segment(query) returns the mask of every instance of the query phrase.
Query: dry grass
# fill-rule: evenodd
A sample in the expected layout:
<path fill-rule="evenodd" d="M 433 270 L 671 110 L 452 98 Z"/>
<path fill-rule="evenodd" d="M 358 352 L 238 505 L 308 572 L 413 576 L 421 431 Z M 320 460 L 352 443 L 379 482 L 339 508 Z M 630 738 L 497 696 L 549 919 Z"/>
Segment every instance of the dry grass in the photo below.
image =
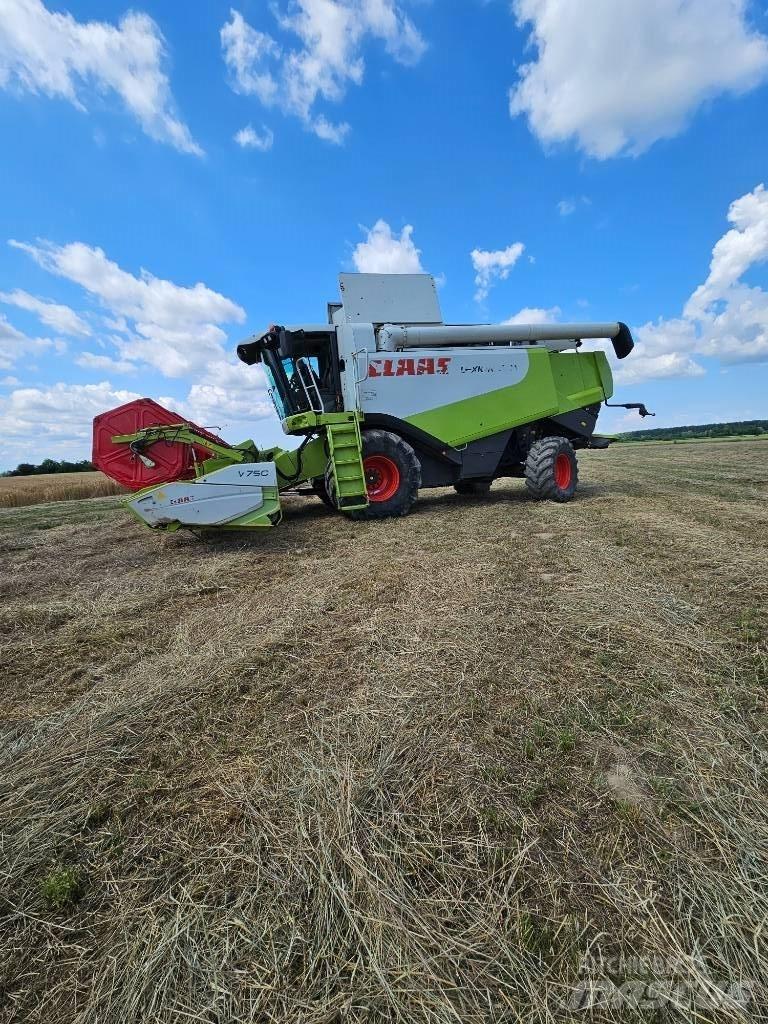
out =
<path fill-rule="evenodd" d="M 0 477 L 0 508 L 19 507 L 59 501 L 68 501 L 113 495 L 124 493 L 124 489 L 100 472 L 82 472 L 78 473 L 43 474 L 24 477 Z"/>
<path fill-rule="evenodd" d="M 486 501 L 426 491 L 415 513 L 403 520 L 357 525 L 326 513 L 319 501 L 294 499 L 282 527 L 247 538 L 159 537 L 141 529 L 113 500 L 0 513 L 0 673 L 3 684 L 0 1019 L 50 1024 L 430 1022 L 681 1021 L 755 1021 L 767 1004 L 768 841 L 766 671 L 768 584 L 768 468 L 757 444 L 612 448 L 583 457 L 581 499 L 564 506 L 532 502 L 518 481 L 497 483 Z M 607 975 L 619 983 L 640 977 L 676 986 L 664 1015 L 617 1001 L 587 1016 L 562 1009 L 580 983 Z M 740 982 L 753 987 L 746 1009 L 732 995 Z"/>

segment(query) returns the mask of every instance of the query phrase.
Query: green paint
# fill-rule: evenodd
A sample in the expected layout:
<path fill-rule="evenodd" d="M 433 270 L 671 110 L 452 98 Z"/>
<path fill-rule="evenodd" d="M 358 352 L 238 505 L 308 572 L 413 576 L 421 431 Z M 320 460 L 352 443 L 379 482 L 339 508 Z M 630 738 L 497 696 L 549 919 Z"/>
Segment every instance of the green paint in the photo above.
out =
<path fill-rule="evenodd" d="M 218 530 L 230 530 L 272 527 L 278 525 L 282 518 L 282 512 L 278 487 L 263 487 L 263 503 L 260 508 L 241 517 L 230 521 L 222 526 L 214 528 Z M 214 529 L 212 526 L 207 529 Z"/>
<path fill-rule="evenodd" d="M 409 422 L 452 446 L 458 446 L 527 423 L 601 402 L 613 392 L 604 390 L 604 380 L 610 380 L 610 371 L 604 353 L 553 353 L 543 350 L 528 352 L 529 368 L 525 377 L 518 384 L 459 401 L 409 417 Z"/>
<path fill-rule="evenodd" d="M 346 511 L 366 508 L 368 504 L 367 489 L 362 459 L 362 442 L 359 418 L 355 417 L 351 422 L 329 423 L 326 428 L 326 437 L 329 455 L 330 471 L 329 490 L 332 494 L 338 507 Z"/>

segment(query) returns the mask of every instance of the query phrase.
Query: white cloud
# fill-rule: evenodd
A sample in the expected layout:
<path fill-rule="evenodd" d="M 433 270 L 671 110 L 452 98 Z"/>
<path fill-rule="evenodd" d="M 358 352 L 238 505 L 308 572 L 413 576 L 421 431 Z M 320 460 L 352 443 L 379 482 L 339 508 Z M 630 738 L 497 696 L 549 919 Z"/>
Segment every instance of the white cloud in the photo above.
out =
<path fill-rule="evenodd" d="M 85 111 L 84 87 L 91 84 L 99 92 L 115 91 L 148 135 L 183 152 L 200 155 L 202 151 L 183 122 L 177 116 L 168 78 L 164 70 L 165 48 L 163 37 L 156 23 L 147 14 L 132 11 L 125 14 L 117 26 L 103 21 L 79 22 L 72 15 L 48 10 L 40 0 L 0 0 L 0 87 L 62 98 Z"/>
<path fill-rule="evenodd" d="M 261 133 L 258 132 L 249 124 L 235 133 L 234 140 L 240 147 L 245 149 L 250 148 L 265 152 L 272 148 L 274 140 L 274 133 L 268 128 L 263 125 Z"/>
<path fill-rule="evenodd" d="M 298 46 L 291 44 L 283 46 L 271 35 L 254 28 L 234 9 L 220 33 L 222 49 L 232 88 L 241 94 L 256 96 L 264 106 L 280 108 L 286 114 L 298 117 L 308 129 L 326 141 L 341 143 L 349 130 L 347 123 L 334 124 L 314 109 L 318 101 L 335 102 L 342 100 L 349 84 L 360 85 L 364 76 L 363 47 L 368 38 L 380 40 L 392 58 L 403 65 L 416 64 L 427 47 L 419 32 L 394 0 L 295 0 L 288 13 L 273 10 L 279 28 L 284 34 L 298 38 Z"/>
<path fill-rule="evenodd" d="M 122 269 L 101 250 L 77 241 L 61 247 L 45 241 L 32 244 L 11 241 L 11 245 L 28 253 L 46 270 L 76 283 L 101 301 L 113 319 L 124 318 L 130 334 L 114 340 L 120 361 L 143 361 L 169 377 L 181 377 L 189 373 L 203 371 L 211 364 L 227 360 L 222 345 L 227 336 L 219 325 L 228 322 L 243 322 L 245 311 L 236 303 L 199 282 L 191 287 L 180 286 L 142 270 L 137 277 Z"/>
<path fill-rule="evenodd" d="M 520 67 L 518 83 L 510 90 L 510 114 L 526 116 L 532 130 L 544 144 L 574 140 L 585 153 L 601 159 L 624 153 L 641 153 L 657 140 L 678 134 L 695 111 L 706 101 L 721 94 L 741 94 L 755 87 L 768 76 L 768 40 L 748 26 L 745 0 L 579 0 L 514 0 L 513 9 L 519 26 L 529 26 L 536 58 Z"/>
<path fill-rule="evenodd" d="M 246 22 L 241 13 L 231 9 L 231 20 L 220 29 L 220 38 L 224 59 L 231 76 L 230 81 L 234 91 L 246 95 L 256 95 L 264 105 L 271 105 L 277 97 L 278 85 L 271 71 L 261 70 L 269 58 L 279 58 L 282 52 L 276 41 L 270 35 L 255 30 Z"/>
<path fill-rule="evenodd" d="M 702 375 L 704 368 L 692 358 L 698 355 L 718 358 L 721 363 L 768 361 L 768 293 L 763 288 L 746 285 L 741 278 L 752 268 L 768 260 L 768 194 L 762 184 L 734 202 L 727 213 L 733 227 L 722 236 L 713 247 L 708 277 L 693 293 L 685 305 L 681 317 L 645 324 L 636 331 L 637 347 L 627 360 L 619 365 L 617 380 L 622 383 L 654 378 Z"/>
<path fill-rule="evenodd" d="M 622 362 L 614 372 L 616 382 L 621 385 L 631 385 L 651 379 L 661 379 L 702 376 L 705 372 L 704 368 L 689 356 L 682 353 L 663 353 L 655 355 L 646 354 L 640 349 L 636 349 L 625 362 Z"/>
<path fill-rule="evenodd" d="M 124 373 L 135 373 L 137 369 L 137 364 L 126 360 L 116 360 L 108 356 L 100 355 L 85 351 L 75 359 L 75 363 L 82 368 L 109 372 Z"/>
<path fill-rule="evenodd" d="M 133 392 L 114 389 L 110 383 L 104 382 L 86 385 L 58 383 L 48 388 L 19 387 L 8 395 L 0 398 L 0 436 L 3 446 L 0 456 L 0 463 L 8 466 L 19 461 L 37 461 L 46 457 L 86 457 L 90 450 L 91 426 L 94 415 L 141 396 Z"/>
<path fill-rule="evenodd" d="M 88 324 L 73 310 L 67 306 L 33 296 L 22 290 L 17 289 L 11 293 L 0 292 L 0 303 L 15 306 L 35 314 L 42 323 L 63 334 L 86 337 L 91 335 L 92 331 Z"/>
<path fill-rule="evenodd" d="M 325 116 L 321 115 L 312 119 L 311 126 L 312 131 L 321 139 L 339 145 L 343 143 L 352 127 L 346 122 L 341 122 L 335 123 L 328 121 Z"/>
<path fill-rule="evenodd" d="M 476 272 L 475 282 L 477 289 L 475 296 L 476 301 L 480 302 L 484 301 L 494 283 L 498 280 L 504 280 L 508 278 L 511 270 L 517 262 L 526 247 L 520 242 L 515 242 L 503 250 L 489 251 L 474 249 L 470 254 L 473 266 Z"/>
<path fill-rule="evenodd" d="M 556 306 L 551 308 L 531 307 L 525 307 L 508 319 L 502 322 L 505 324 L 515 325 L 520 324 L 550 324 L 557 321 L 561 313 L 560 308 Z"/>
<path fill-rule="evenodd" d="M 224 432 L 229 432 L 240 425 L 274 415 L 273 407 L 269 399 L 263 383 L 240 390 L 212 383 L 191 385 L 186 399 L 162 398 L 161 403 L 208 429 L 215 428 Z M 253 377 L 257 382 L 261 378 Z"/>
<path fill-rule="evenodd" d="M 734 226 L 714 245 L 708 279 L 695 290 L 686 307 L 686 315 L 692 318 L 705 313 L 712 304 L 726 297 L 729 291 L 753 264 L 764 261 L 768 258 L 768 193 L 762 183 L 756 189 L 734 201 L 728 210 L 728 220 Z"/>
<path fill-rule="evenodd" d="M 53 350 L 60 354 L 66 348 L 65 344 L 59 340 L 53 340 L 49 338 L 31 338 L 15 328 L 4 316 L 0 313 L 0 370 L 9 370 L 24 356 L 35 356 L 47 351 Z"/>
<path fill-rule="evenodd" d="M 362 273 L 423 273 L 420 257 L 421 251 L 415 247 L 412 237 L 413 227 L 407 224 L 403 229 L 399 238 L 393 234 L 389 224 L 380 218 L 371 230 L 362 228 L 367 234 L 365 241 L 359 242 L 355 248 L 352 256 L 355 269 Z"/>
<path fill-rule="evenodd" d="M 567 217 L 573 214 L 579 207 L 586 206 L 591 206 L 591 199 L 587 196 L 583 195 L 577 198 L 564 198 L 557 203 L 557 208 L 561 217 Z"/>

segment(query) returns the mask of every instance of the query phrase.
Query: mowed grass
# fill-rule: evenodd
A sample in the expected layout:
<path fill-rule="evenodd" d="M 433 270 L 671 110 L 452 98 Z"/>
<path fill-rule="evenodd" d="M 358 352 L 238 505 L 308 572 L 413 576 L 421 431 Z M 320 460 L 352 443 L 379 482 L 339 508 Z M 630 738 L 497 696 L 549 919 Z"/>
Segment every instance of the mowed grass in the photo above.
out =
<path fill-rule="evenodd" d="M 9 1022 L 134 1022 L 352 1022 L 753 1021 L 768 1004 L 768 808 L 767 779 L 768 469 L 763 443 L 613 447 L 582 456 L 580 497 L 568 505 L 533 502 L 519 481 L 499 481 L 486 500 L 426 491 L 411 517 L 359 525 L 328 513 L 318 500 L 290 498 L 282 527 L 249 536 L 160 536 L 144 530 L 113 500 L 56 505 L 33 511 L 49 528 L 30 529 L 22 510 L 0 513 L 0 672 L 4 718 L 0 747 L 0 1016 Z M 623 989 L 593 1014 L 573 1009 L 608 979 Z"/>
<path fill-rule="evenodd" d="M 58 501 L 69 501 L 97 497 L 102 497 L 124 493 L 124 489 L 100 472 L 82 472 L 78 473 L 44 474 L 22 477 L 0 477 L 0 508 L 20 507 Z"/>

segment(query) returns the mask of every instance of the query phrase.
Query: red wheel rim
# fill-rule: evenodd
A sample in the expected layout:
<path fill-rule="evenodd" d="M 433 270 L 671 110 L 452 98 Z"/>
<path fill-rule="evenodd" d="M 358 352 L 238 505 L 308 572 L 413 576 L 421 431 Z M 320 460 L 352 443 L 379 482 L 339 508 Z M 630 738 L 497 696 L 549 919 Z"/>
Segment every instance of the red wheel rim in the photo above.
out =
<path fill-rule="evenodd" d="M 383 502 L 392 498 L 396 493 L 400 485 L 400 470 L 396 463 L 385 455 L 371 455 L 364 459 L 363 465 L 366 481 L 368 498 L 370 502 Z"/>
<path fill-rule="evenodd" d="M 554 471 L 554 475 L 556 486 L 561 490 L 567 490 L 571 484 L 572 478 L 572 465 L 570 457 L 565 453 L 561 452 L 555 457 Z"/>

